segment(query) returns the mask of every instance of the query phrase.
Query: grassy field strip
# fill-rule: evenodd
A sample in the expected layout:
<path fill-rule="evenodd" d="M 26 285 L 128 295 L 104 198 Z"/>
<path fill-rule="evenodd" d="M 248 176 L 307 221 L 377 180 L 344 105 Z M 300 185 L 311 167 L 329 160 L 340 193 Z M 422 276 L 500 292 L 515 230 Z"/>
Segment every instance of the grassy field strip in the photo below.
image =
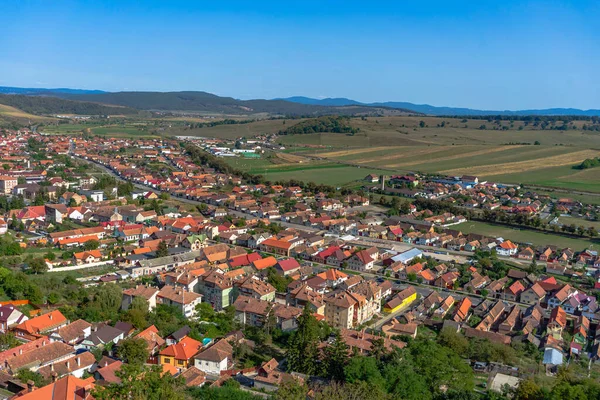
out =
<path fill-rule="evenodd" d="M 451 157 L 454 159 L 445 160 L 435 159 L 424 161 L 420 164 L 413 164 L 412 168 L 420 171 L 435 172 L 453 169 L 464 168 L 471 166 L 477 166 L 494 165 L 548 157 L 576 152 L 582 150 L 580 149 L 555 146 L 539 150 L 538 146 L 525 146 L 514 148 L 516 146 L 504 146 L 507 151 L 472 156 L 472 153 L 467 153 L 463 158 Z"/>
<path fill-rule="evenodd" d="M 442 173 L 450 175 L 457 175 L 470 174 L 490 176 L 515 173 L 542 169 L 546 168 L 570 165 L 574 165 L 588 158 L 597 157 L 600 153 L 595 150 L 583 150 L 575 152 L 551 157 L 539 159 L 529 160 L 517 162 L 480 166 L 476 166 L 440 171 Z"/>
<path fill-rule="evenodd" d="M 395 152 L 394 154 L 372 158 L 368 158 L 364 159 L 362 158 L 355 160 L 356 163 L 365 164 L 374 163 L 374 165 L 388 167 L 388 165 L 384 164 L 382 161 L 392 160 L 400 158 L 405 159 L 414 159 L 414 158 L 422 160 L 424 156 L 435 154 L 444 154 L 445 150 L 441 150 L 441 148 L 447 149 L 445 146 L 417 146 L 413 147 L 402 147 L 400 151 Z"/>
<path fill-rule="evenodd" d="M 3 116 L 17 118 L 25 118 L 38 121 L 41 120 L 54 121 L 58 120 L 56 118 L 40 116 L 28 113 L 14 107 L 2 104 L 0 104 L 0 116 Z"/>
<path fill-rule="evenodd" d="M 429 161 L 436 163 L 444 161 L 456 160 L 459 159 L 470 158 L 474 156 L 490 154 L 492 153 L 510 151 L 513 146 L 505 146 L 501 147 L 496 147 L 488 148 L 476 151 L 469 152 L 450 156 L 434 158 Z M 416 165 L 424 163 L 423 160 L 404 162 L 394 164 L 389 164 L 384 166 L 391 168 Z"/>
<path fill-rule="evenodd" d="M 337 151 L 321 153 L 318 155 L 325 158 L 334 158 L 359 154 L 366 153 L 374 152 L 378 152 L 384 150 L 389 150 L 389 145 L 384 147 L 376 147 L 357 149 Z"/>
<path fill-rule="evenodd" d="M 589 247 L 594 244 L 598 247 L 598 240 L 594 241 L 590 239 L 578 239 L 555 234 L 515 228 L 478 221 L 469 221 L 464 223 L 453 226 L 452 228 L 460 231 L 464 234 L 475 233 L 493 237 L 500 237 L 521 243 L 530 243 L 534 246 L 543 246 L 552 244 L 562 248 L 568 247 L 574 250 L 579 251 Z"/>

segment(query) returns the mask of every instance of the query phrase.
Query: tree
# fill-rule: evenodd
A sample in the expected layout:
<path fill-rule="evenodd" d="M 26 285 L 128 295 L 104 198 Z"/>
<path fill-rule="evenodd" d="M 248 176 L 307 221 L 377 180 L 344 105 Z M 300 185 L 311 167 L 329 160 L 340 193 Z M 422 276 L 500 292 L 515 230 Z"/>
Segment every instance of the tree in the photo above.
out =
<path fill-rule="evenodd" d="M 120 341 L 117 351 L 117 356 L 124 361 L 130 364 L 141 364 L 145 363 L 149 355 L 147 342 L 143 339 L 139 338 L 128 338 Z"/>
<path fill-rule="evenodd" d="M 48 267 L 44 259 L 40 257 L 39 257 L 31 259 L 28 263 L 29 271 L 34 274 L 41 274 L 47 271 Z"/>
<path fill-rule="evenodd" d="M 32 371 L 26 368 L 24 368 L 17 371 L 16 377 L 24 383 L 30 381 L 34 382 L 35 386 L 39 388 L 45 386 L 49 383 L 48 380 L 43 377 L 40 373 Z"/>
<path fill-rule="evenodd" d="M 535 257 L 530 264 L 527 270 L 527 272 L 532 273 L 530 274 L 535 274 L 539 273 L 539 270 L 538 265 L 535 259 Z"/>
<path fill-rule="evenodd" d="M 86 251 L 94 250 L 98 249 L 98 248 L 100 244 L 98 240 L 87 240 L 83 245 L 83 250 Z"/>
<path fill-rule="evenodd" d="M 384 388 L 386 383 L 379 369 L 377 360 L 374 357 L 359 356 L 351 358 L 348 364 L 344 369 L 346 381 L 350 383 L 364 382 L 382 389 Z"/>
<path fill-rule="evenodd" d="M 165 241 L 161 240 L 156 251 L 156 257 L 164 257 L 169 255 L 168 247 Z"/>
<path fill-rule="evenodd" d="M 469 346 L 468 340 L 454 329 L 450 327 L 446 327 L 441 330 L 439 335 L 437 339 L 438 343 L 444 346 L 455 350 L 458 354 L 463 355 L 467 353 Z"/>
<path fill-rule="evenodd" d="M 391 400 L 390 396 L 377 386 L 364 382 L 360 382 L 353 383 L 348 383 L 344 384 L 333 382 L 325 387 L 319 392 L 315 393 L 315 400 L 328 400 L 332 399 L 341 400 L 360 400 L 364 399 L 375 400 Z"/>
<path fill-rule="evenodd" d="M 319 358 L 319 351 L 318 347 L 320 340 L 318 322 L 311 312 L 307 304 L 304 309 L 302 314 L 298 318 L 298 328 L 291 336 L 288 343 L 287 360 L 289 370 L 317 376 L 320 367 Z"/>
<path fill-rule="evenodd" d="M 424 121 L 422 119 L 419 123 L 420 128 L 424 128 L 426 125 Z"/>
<path fill-rule="evenodd" d="M 537 384 L 531 379 L 525 379 L 520 382 L 518 387 L 516 390 L 515 398 L 519 400 L 537 400 L 541 398 L 541 387 Z"/>
<path fill-rule="evenodd" d="M 8 333 L 0 334 L 0 351 L 4 351 L 18 346 L 23 343 L 16 339 L 15 335 L 11 332 L 6 332 Z"/>
<path fill-rule="evenodd" d="M 281 384 L 278 389 L 274 397 L 275 400 L 305 400 L 307 396 L 308 388 L 305 384 L 301 384 L 295 380 L 290 380 Z"/>
<path fill-rule="evenodd" d="M 129 322 L 134 325 L 137 329 L 141 329 L 145 328 L 148 324 L 147 320 L 149 312 L 148 311 L 148 302 L 144 298 L 137 296 L 139 297 L 134 297 L 128 309 L 125 313 L 123 319 Z"/>
<path fill-rule="evenodd" d="M 92 393 L 96 400 L 185 400 L 185 385 L 181 377 L 176 378 L 167 372 L 163 374 L 162 369 L 158 366 L 148 367 L 136 364 L 123 364 L 119 371 L 115 373 L 121 380 L 121 383 L 114 383 L 104 386 L 97 385 Z"/>
<path fill-rule="evenodd" d="M 345 376 L 344 369 L 348 361 L 348 355 L 349 347 L 345 342 L 339 331 L 336 330 L 333 343 L 326 347 L 324 351 L 325 356 L 324 361 L 325 374 L 330 378 L 337 381 L 343 381 Z"/>

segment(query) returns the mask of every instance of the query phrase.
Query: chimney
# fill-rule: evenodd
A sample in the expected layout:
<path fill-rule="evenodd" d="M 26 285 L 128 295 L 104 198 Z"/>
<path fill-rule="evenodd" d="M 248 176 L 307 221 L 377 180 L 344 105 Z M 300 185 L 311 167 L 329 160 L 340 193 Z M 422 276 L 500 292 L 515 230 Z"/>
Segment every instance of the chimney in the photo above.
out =
<path fill-rule="evenodd" d="M 31 380 L 28 380 L 27 382 L 27 386 L 28 392 L 32 392 L 33 391 L 35 387 L 35 383 Z"/>
<path fill-rule="evenodd" d="M 52 372 L 51 376 L 51 380 L 53 383 L 56 382 L 57 378 L 57 374 L 56 372 Z"/>
<path fill-rule="evenodd" d="M 81 365 L 80 357 L 76 357 L 76 363 L 79 368 Z"/>
<path fill-rule="evenodd" d="M 91 385 L 86 385 L 84 388 L 84 393 L 83 398 L 84 400 L 88 398 L 89 395 L 90 397 L 91 391 Z"/>
<path fill-rule="evenodd" d="M 22 348 L 19 348 L 19 355 L 22 355 L 23 353 Z"/>
<path fill-rule="evenodd" d="M 70 360 L 67 360 L 66 363 L 67 370 L 71 369 L 70 368 Z"/>
<path fill-rule="evenodd" d="M 52 312 L 48 314 L 49 321 L 50 320 L 54 319 L 53 318 Z"/>
<path fill-rule="evenodd" d="M 54 371 L 54 363 L 50 364 L 50 370 L 53 371 Z"/>

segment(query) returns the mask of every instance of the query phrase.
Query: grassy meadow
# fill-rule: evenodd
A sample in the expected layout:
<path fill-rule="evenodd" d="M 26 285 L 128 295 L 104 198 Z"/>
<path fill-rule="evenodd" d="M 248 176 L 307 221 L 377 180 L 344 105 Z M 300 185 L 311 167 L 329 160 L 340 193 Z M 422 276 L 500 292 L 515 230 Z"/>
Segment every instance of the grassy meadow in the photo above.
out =
<path fill-rule="evenodd" d="M 568 247 L 576 251 L 585 249 L 593 245 L 595 249 L 600 243 L 599 239 L 574 238 L 552 233 L 547 233 L 529 230 L 515 228 L 478 221 L 469 221 L 464 223 L 452 226 L 452 229 L 459 230 L 464 234 L 473 233 L 494 237 L 501 237 L 522 244 L 531 243 L 532 246 L 543 246 L 552 244 L 562 248 Z"/>

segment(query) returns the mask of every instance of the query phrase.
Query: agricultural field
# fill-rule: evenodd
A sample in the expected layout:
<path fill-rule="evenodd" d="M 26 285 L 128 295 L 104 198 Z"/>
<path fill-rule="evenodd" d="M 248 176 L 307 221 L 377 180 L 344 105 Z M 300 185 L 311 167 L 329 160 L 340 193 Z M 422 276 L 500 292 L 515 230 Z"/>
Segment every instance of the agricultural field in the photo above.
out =
<path fill-rule="evenodd" d="M 40 128 L 40 131 L 47 134 L 55 134 L 59 135 L 68 134 L 80 134 L 84 132 L 102 136 L 129 138 L 139 138 L 158 137 L 150 133 L 149 134 L 146 124 L 137 124 L 133 123 L 129 124 L 106 124 L 84 123 L 78 124 L 66 124 L 48 125 Z"/>
<path fill-rule="evenodd" d="M 31 114 L 14 107 L 2 104 L 0 104 L 0 117 L 13 118 L 23 120 L 25 119 L 30 120 L 33 122 L 48 121 L 56 121 L 56 118 L 47 117 Z"/>
<path fill-rule="evenodd" d="M 547 233 L 508 227 L 506 226 L 477 221 L 468 221 L 464 223 L 452 226 L 452 229 L 459 230 L 464 234 L 473 233 L 494 237 L 499 237 L 520 243 L 530 243 L 534 246 L 543 246 L 551 244 L 564 248 L 569 247 L 574 250 L 579 251 L 594 246 L 596 249 L 600 244 L 600 240 L 583 238 L 581 239 L 568 237 L 551 233 Z"/>
<path fill-rule="evenodd" d="M 262 175 L 267 179 L 273 181 L 294 179 L 336 186 L 344 186 L 363 179 L 368 174 L 382 172 L 374 169 L 355 167 L 324 161 L 316 161 L 282 153 L 277 153 L 266 158 L 256 159 L 232 158 L 224 159 L 235 168 L 245 172 Z"/>
<path fill-rule="evenodd" d="M 211 127 L 206 127 L 191 129 L 180 127 L 174 127 L 167 130 L 166 133 L 175 136 L 187 136 L 210 137 L 226 139 L 235 139 L 241 137 L 251 138 L 257 135 L 275 133 L 295 124 L 303 121 L 303 119 L 288 119 L 284 120 L 280 119 L 270 120 L 265 119 L 249 123 L 219 125 Z"/>
<path fill-rule="evenodd" d="M 277 140 L 286 147 L 286 151 L 354 165 L 383 169 L 393 173 L 420 172 L 450 175 L 476 175 L 484 179 L 504 183 L 519 183 L 600 193 L 600 173 L 591 169 L 583 171 L 571 168 L 587 158 L 600 157 L 600 133 L 576 129 L 562 130 L 542 130 L 518 121 L 513 122 L 503 121 L 491 124 L 484 120 L 460 120 L 456 118 L 411 117 L 380 117 L 382 118 L 353 119 L 352 126 L 361 129 L 354 135 L 329 133 L 283 136 Z M 573 126 L 581 127 L 584 121 L 576 121 Z M 486 130 L 478 129 L 482 125 L 486 125 Z M 421 121 L 426 125 L 422 128 Z"/>

